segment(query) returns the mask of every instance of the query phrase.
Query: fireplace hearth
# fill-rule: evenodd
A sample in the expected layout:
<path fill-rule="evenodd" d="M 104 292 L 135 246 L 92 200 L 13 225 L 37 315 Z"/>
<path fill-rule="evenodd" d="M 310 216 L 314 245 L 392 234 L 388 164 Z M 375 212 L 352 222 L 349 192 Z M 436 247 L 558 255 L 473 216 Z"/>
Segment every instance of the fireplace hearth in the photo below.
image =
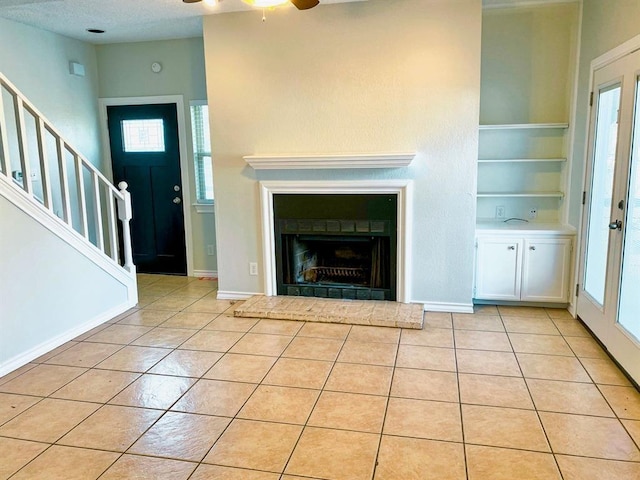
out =
<path fill-rule="evenodd" d="M 274 217 L 276 256 L 277 294 L 282 295 L 367 300 L 396 300 L 397 199 L 397 195 L 381 194 L 276 194 L 274 198 Z"/>

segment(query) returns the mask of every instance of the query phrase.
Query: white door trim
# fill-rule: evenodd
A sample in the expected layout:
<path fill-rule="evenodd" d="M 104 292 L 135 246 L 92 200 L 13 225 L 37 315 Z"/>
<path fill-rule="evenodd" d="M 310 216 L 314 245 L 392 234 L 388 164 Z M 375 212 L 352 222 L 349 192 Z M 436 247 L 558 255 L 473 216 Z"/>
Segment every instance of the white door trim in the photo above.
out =
<path fill-rule="evenodd" d="M 372 180 L 369 181 L 259 181 L 261 204 L 261 226 L 263 245 L 263 257 L 265 288 L 265 293 L 268 297 L 277 295 L 277 287 L 275 257 L 275 235 L 274 224 L 273 195 L 285 193 L 292 194 L 397 194 L 397 218 L 398 224 L 397 249 L 397 293 L 396 297 L 398 302 L 407 303 L 411 302 L 411 256 L 412 234 L 412 194 L 413 182 L 409 180 Z"/>
<path fill-rule="evenodd" d="M 590 75 L 590 87 L 589 91 L 591 91 L 593 84 L 593 72 L 635 51 L 636 50 L 640 49 L 640 35 L 637 35 L 629 40 L 596 58 L 591 62 Z"/>
<path fill-rule="evenodd" d="M 171 103 L 176 105 L 179 143 L 179 156 L 183 195 L 183 207 L 187 276 L 194 276 L 193 263 L 191 208 L 192 198 L 190 189 L 189 162 L 187 147 L 186 122 L 185 118 L 184 99 L 182 95 L 166 95 L 162 96 L 128 97 L 103 98 L 99 99 L 100 128 L 101 132 L 103 149 L 103 172 L 113 183 L 113 175 L 107 117 L 107 106 L 145 105 Z"/>
<path fill-rule="evenodd" d="M 607 312 L 606 308 L 593 307 L 601 312 L 604 322 L 598 324 L 587 321 L 587 307 L 580 308 L 580 302 L 576 302 L 576 314 L 581 313 L 586 316 L 582 318 L 601 342 L 606 346 L 610 353 L 637 383 L 640 378 L 640 369 L 637 362 L 637 353 L 640 349 L 640 342 L 626 331 L 618 322 L 620 285 L 620 270 L 612 269 L 608 260 L 605 296 L 605 303 L 609 295 L 608 290 L 615 292 L 615 301 L 608 304 L 615 305 L 615 312 Z M 589 92 L 595 92 L 595 88 L 608 84 L 596 85 L 596 75 L 602 69 L 612 66 L 615 62 L 624 61 L 625 57 L 637 56 L 640 52 L 640 34 L 630 40 L 591 61 L 589 84 Z M 592 125 L 596 113 L 597 102 L 594 101 L 587 117 L 587 130 L 585 156 L 585 166 L 583 182 L 583 191 L 587 191 L 587 185 L 592 179 L 593 156 L 592 149 L 594 140 Z M 585 218 L 587 205 L 585 204 L 582 211 L 580 228 L 579 277 L 581 295 L 578 299 L 591 297 L 584 291 L 584 277 L 585 253 L 587 238 L 585 234 L 586 225 Z M 620 163 L 626 172 L 623 179 L 617 177 L 620 166 L 616 164 L 616 172 L 613 185 L 613 193 L 623 193 L 624 197 L 628 196 L 627 183 L 631 158 L 631 152 L 623 152 L 624 161 Z M 629 125 L 628 139 L 624 137 L 626 130 L 618 133 L 618 150 L 621 146 L 631 149 L 633 145 L 633 126 Z M 619 262 L 624 239 L 619 239 L 619 244 L 615 247 L 615 259 Z M 624 111 L 625 99 L 625 85 L 622 81 L 621 112 Z M 634 80 L 632 94 L 627 99 L 635 106 L 635 82 Z M 625 70 L 619 78 L 623 80 L 630 70 Z M 608 78 L 616 78 L 617 71 Z M 616 163 L 620 160 L 616 152 Z M 610 239 L 609 252 L 611 253 L 611 243 Z M 632 110 L 629 116 L 633 116 L 633 105 Z M 611 277 L 616 279 L 613 283 Z M 612 208 L 615 202 L 614 196 Z M 634 79 L 636 72 L 634 68 Z"/>

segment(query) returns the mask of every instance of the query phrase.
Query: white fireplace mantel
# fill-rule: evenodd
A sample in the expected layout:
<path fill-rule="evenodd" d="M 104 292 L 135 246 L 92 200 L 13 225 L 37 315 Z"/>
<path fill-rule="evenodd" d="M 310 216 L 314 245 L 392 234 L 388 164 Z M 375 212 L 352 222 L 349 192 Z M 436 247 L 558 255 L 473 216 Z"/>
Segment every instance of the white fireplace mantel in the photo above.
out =
<path fill-rule="evenodd" d="M 319 155 L 255 155 L 242 157 L 247 163 L 256 170 L 271 169 L 330 169 L 365 168 L 369 169 L 378 168 L 400 168 L 409 166 L 415 157 L 416 153 L 389 153 L 385 154 L 341 154 Z"/>

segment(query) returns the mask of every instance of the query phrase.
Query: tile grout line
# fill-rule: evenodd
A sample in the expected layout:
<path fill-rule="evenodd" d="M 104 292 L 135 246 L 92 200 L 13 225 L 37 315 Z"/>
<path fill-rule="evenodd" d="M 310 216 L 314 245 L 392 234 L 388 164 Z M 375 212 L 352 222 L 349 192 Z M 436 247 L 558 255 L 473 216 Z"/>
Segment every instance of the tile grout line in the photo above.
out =
<path fill-rule="evenodd" d="M 607 405 L 615 416 L 622 428 L 627 434 L 634 445 L 640 452 L 640 440 L 636 440 L 622 420 L 605 394 L 601 390 L 601 385 L 607 385 L 609 384 L 599 384 L 583 363 L 582 357 L 577 354 L 572 346 L 567 342 L 569 344 L 569 348 L 573 351 L 578 361 L 589 377 L 593 384 L 604 400 Z M 590 337 L 581 337 L 584 338 L 589 338 L 590 340 L 594 340 L 603 351 L 605 355 L 609 356 L 608 351 L 600 346 L 593 336 L 592 332 L 586 330 Z M 595 357 L 583 357 L 586 358 L 597 358 Z M 610 417 L 598 417 L 601 418 L 612 418 Z M 609 385 L 611 386 L 620 386 L 618 385 Z M 562 334 L 564 339 L 565 334 Z"/>
<path fill-rule="evenodd" d="M 167 414 L 170 410 L 187 392 L 203 377 L 201 376 L 187 389 L 166 409 L 162 409 L 163 413 L 128 446 L 114 462 L 101 473 L 99 477 L 101 477 L 121 458 L 130 450 L 132 446 L 136 443 Z M 191 335 L 177 346 L 173 348 L 171 348 L 171 352 L 161 358 L 147 369 L 141 373 L 139 377 L 128 385 L 115 395 L 108 401 L 110 401 L 118 395 L 132 384 L 139 379 L 162 361 L 169 355 L 177 350 L 181 345 L 185 343 L 191 338 L 203 330 L 204 326 L 202 328 L 195 330 L 193 334 Z M 167 318 L 163 323 L 174 317 L 180 313 L 184 312 L 185 307 L 181 309 L 173 315 Z M 190 478 L 195 472 L 200 464 L 200 462 L 197 462 L 195 467 L 189 476 Z M 206 371 L 209 371 L 222 357 L 221 357 Z M 222 313 L 215 316 L 211 321 L 212 321 L 219 317 Z M 159 326 L 158 325 L 148 332 L 149 333 Z M 186 461 L 183 459 L 175 459 L 181 461 Z M 141 408 L 146 409 L 143 407 L 132 407 L 135 408 Z M 166 458 L 164 457 L 152 457 L 155 458 Z M 196 302 L 193 302 L 187 306 L 189 306 Z M 139 337 L 134 340 L 135 341 L 142 337 Z M 140 310 L 144 310 L 144 306 L 143 308 Z M 154 309 L 148 309 L 152 311 Z M 192 378 L 191 376 L 186 378 Z M 212 322 L 208 322 L 207 325 L 210 323 Z M 142 335 L 143 337 L 146 333 Z M 167 294 L 163 296 L 167 296 Z M 107 402 L 105 405 L 109 403 Z"/>
<path fill-rule="evenodd" d="M 62 438 L 68 433 L 69 433 L 73 430 L 79 425 L 90 417 L 103 407 L 98 407 L 94 412 L 79 422 L 65 433 L 58 438 L 58 439 L 51 443 L 49 443 L 49 447 L 45 449 L 28 462 L 20 467 L 19 469 L 10 476 L 10 478 L 16 475 L 22 470 L 41 456 L 55 445 L 60 445 L 56 443 Z M 88 368 L 86 371 L 71 380 L 58 388 L 45 397 L 35 404 L 39 404 L 47 398 L 53 398 L 50 396 L 72 382 L 76 379 L 82 376 L 86 373 L 92 369 Z M 117 459 L 113 463 L 108 466 L 100 475 L 101 476 L 114 464 Z M 125 346 L 124 346 L 112 354 L 113 355 L 118 351 L 122 350 Z M 71 447 L 74 448 L 84 448 L 82 447 Z M 83 340 L 77 343 L 81 343 L 85 340 Z M 65 349 L 62 353 L 69 349 Z M 16 379 L 21 376 L 20 374 Z M 121 454 L 118 459 L 123 455 Z M 43 365 L 44 363 L 38 364 Z M 107 328 L 109 327 L 105 327 L 105 329 Z M 104 406 L 105 404 L 101 405 Z M 95 332 L 98 333 L 100 332 Z M 92 342 L 87 342 L 90 343 Z M 18 416 L 14 417 L 15 418 Z"/>
<path fill-rule="evenodd" d="M 549 447 L 549 452 L 553 459 L 558 473 L 561 480 L 564 479 L 564 475 L 561 469 L 556 455 L 553 448 L 547 432 L 543 422 L 542 421 L 538 408 L 531 392 L 530 388 L 523 371 L 521 366 L 520 361 L 514 349 L 514 355 L 524 383 L 535 411 L 537 419 L 545 437 L 546 442 Z M 510 345 L 513 350 L 513 346 L 511 342 L 511 338 L 507 335 Z M 502 316 L 500 313 L 500 317 L 502 321 Z M 545 314 L 548 316 L 545 310 Z"/>
<path fill-rule="evenodd" d="M 204 460 L 210 453 L 220 439 L 228 429 L 234 420 L 248 420 L 246 419 L 238 418 L 238 415 L 257 390 L 263 383 L 264 380 L 275 366 L 279 359 L 287 357 L 282 357 L 282 355 L 290 345 L 307 322 L 302 322 L 302 326 L 298 330 L 295 335 L 291 336 L 291 338 L 280 354 L 276 357 L 276 359 L 255 386 L 253 390 L 237 411 L 233 417 L 226 417 L 231 419 L 228 425 L 223 430 L 214 442 L 208 449 L 198 464 L 202 465 Z M 244 334 L 241 338 L 236 341 L 233 346 L 228 349 L 223 356 L 215 363 L 218 363 L 228 352 L 229 354 L 231 349 L 239 342 L 259 324 L 261 320 L 269 320 L 259 318 Z M 200 379 L 203 379 L 206 374 L 216 365 L 214 363 L 214 366 L 210 367 Z M 298 438 L 298 442 L 304 428 L 300 430 L 300 435 Z M 243 355 L 259 356 L 260 355 L 244 354 Z M 194 474 L 197 469 L 188 477 L 190 478 Z M 283 473 L 287 465 L 285 462 L 285 466 L 283 469 Z M 290 455 L 290 457 L 293 453 L 295 446 Z M 204 463 L 204 465 L 211 465 L 213 464 L 208 464 Z M 271 423 L 279 423 L 277 422 L 268 422 Z"/>
<path fill-rule="evenodd" d="M 458 350 L 456 344 L 456 336 L 455 334 L 456 330 L 453 315 L 451 315 L 452 332 L 452 336 L 456 373 L 456 381 L 457 385 L 459 409 L 462 440 L 463 457 L 465 465 L 465 476 L 467 480 L 469 479 L 469 461 L 467 453 L 467 444 L 465 434 L 463 410 L 463 404 L 460 383 L 460 373 L 458 363 Z"/>
<path fill-rule="evenodd" d="M 163 418 L 169 413 L 174 411 L 171 410 L 184 396 L 188 394 L 200 380 L 209 380 L 204 377 L 235 345 L 243 339 L 246 335 L 257 323 L 244 332 L 236 332 L 239 333 L 244 333 L 224 352 L 215 352 L 218 353 L 222 353 L 221 357 L 217 360 L 199 377 L 167 408 L 164 411 L 145 431 L 141 433 L 138 437 L 125 451 L 126 454 L 131 448 L 136 443 Z M 199 466 L 209 453 L 211 449 L 228 428 L 236 417 L 234 416 L 216 439 L 212 445 L 204 454 L 197 464 Z M 218 314 L 209 322 L 198 330 L 189 338 L 173 349 L 174 353 L 182 345 L 198 333 L 204 331 L 204 327 L 223 315 L 228 309 Z M 167 356 L 165 356 L 148 369 L 148 371 L 160 363 Z M 256 385 L 252 392 L 244 403 L 248 400 L 255 391 L 259 384 Z M 196 413 L 194 412 L 177 412 L 191 415 Z M 189 477 L 191 477 L 198 467 L 196 467 Z M 244 383 L 251 384 L 250 382 L 236 382 L 239 383 Z M 216 415 L 205 415 L 208 416 L 221 417 Z M 136 407 L 140 409 L 145 407 Z M 204 351 L 202 350 L 193 350 L 196 351 Z M 159 458 L 167 458 L 165 457 L 156 457 Z M 175 459 L 179 461 L 183 459 Z M 231 418 L 229 417 L 222 417 L 224 418 Z"/>
<path fill-rule="evenodd" d="M 339 357 L 353 328 L 351 324 L 347 333 L 342 341 L 342 345 L 336 355 L 331 367 L 315 401 L 309 413 L 294 445 L 285 463 L 282 471 L 280 474 L 281 479 L 285 474 L 286 470 L 301 439 L 308 425 L 308 423 L 323 393 L 336 364 Z M 300 332 L 304 327 L 304 326 L 312 322 L 303 322 L 303 326 L 296 332 L 295 338 L 297 338 Z M 311 338 L 309 337 L 300 337 L 303 338 Z"/>
<path fill-rule="evenodd" d="M 45 452 L 55 445 L 73 448 L 79 448 L 87 450 L 94 450 L 105 451 L 99 449 L 66 445 L 61 444 L 57 443 L 65 436 L 76 428 L 82 423 L 91 417 L 104 407 L 110 404 L 108 402 L 109 402 L 136 381 L 144 375 L 152 368 L 165 358 L 169 353 L 155 363 L 142 373 L 138 372 L 126 372 L 129 373 L 134 373 L 138 374 L 138 377 L 122 388 L 119 392 L 114 395 L 106 402 L 102 403 L 98 402 L 83 402 L 86 403 L 96 403 L 102 405 L 96 409 L 96 410 L 86 417 L 79 422 L 56 440 L 46 449 L 29 462 L 21 467 L 18 471 L 15 472 L 12 476 L 16 474 L 25 467 Z M 96 367 L 107 359 L 114 355 L 118 352 L 122 350 L 127 346 L 131 346 L 132 342 L 137 340 L 148 333 L 155 329 L 154 328 L 136 338 L 132 340 L 127 344 L 114 344 L 122 347 L 110 355 L 96 364 L 92 367 L 90 367 L 84 372 L 60 387 L 56 390 L 47 396 L 41 399 L 49 398 L 58 400 L 58 399 L 59 398 L 51 397 L 54 393 L 58 391 Z M 168 409 L 164 409 L 164 411 L 142 434 L 131 443 L 124 452 L 118 452 L 114 451 L 114 453 L 120 453 L 117 459 L 104 471 L 99 475 L 102 476 L 109 468 L 130 449 L 132 445 L 136 443 L 139 439 L 169 411 Z M 148 408 L 136 406 L 123 406 L 129 408 L 133 408 L 149 410 Z M 89 336 L 88 338 L 76 343 L 84 343 L 86 340 L 86 343 L 101 343 L 99 342 L 92 342 L 88 341 Z M 143 309 L 140 309 L 135 312 L 133 312 L 129 315 L 122 318 L 126 318 Z M 171 405 L 173 406 L 186 392 L 186 391 Z M 167 348 L 167 350 L 175 351 L 177 347 L 173 348 Z M 73 401 L 79 401 L 77 400 L 59 399 L 60 400 Z M 118 325 L 118 322 L 113 324 L 109 324 L 109 326 Z M 168 318 L 170 318 L 176 315 L 182 311 L 180 311 Z M 152 410 L 163 410 L 163 409 L 149 409 Z M 96 332 L 96 334 L 101 332 L 102 331 Z M 103 371 L 109 371 L 108 369 Z M 221 314 L 217 315 L 220 316 Z"/>
<path fill-rule="evenodd" d="M 391 398 L 391 394 L 395 377 L 396 367 L 397 369 L 398 356 L 402 339 L 404 328 L 400 328 L 400 332 L 398 337 L 398 341 L 396 347 L 396 353 L 391 373 L 391 378 L 389 383 L 388 392 L 386 396 L 386 403 L 383 415 L 376 454 L 374 461 L 374 466 L 371 478 L 372 480 L 374 479 L 378 468 L 380 452 L 381 448 L 388 411 Z M 423 329 L 425 328 L 424 321 L 424 311 L 422 315 L 423 325 Z"/>

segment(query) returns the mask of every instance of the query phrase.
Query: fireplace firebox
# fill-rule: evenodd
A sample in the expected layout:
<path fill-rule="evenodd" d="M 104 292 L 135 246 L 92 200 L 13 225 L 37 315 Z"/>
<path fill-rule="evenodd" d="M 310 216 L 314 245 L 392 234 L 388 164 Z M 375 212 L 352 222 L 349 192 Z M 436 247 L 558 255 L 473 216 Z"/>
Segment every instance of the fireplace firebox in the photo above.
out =
<path fill-rule="evenodd" d="M 397 202 L 397 195 L 381 194 L 275 194 L 273 199 L 275 235 L 277 291 L 278 295 L 289 295 L 349 299 L 396 300 Z"/>

